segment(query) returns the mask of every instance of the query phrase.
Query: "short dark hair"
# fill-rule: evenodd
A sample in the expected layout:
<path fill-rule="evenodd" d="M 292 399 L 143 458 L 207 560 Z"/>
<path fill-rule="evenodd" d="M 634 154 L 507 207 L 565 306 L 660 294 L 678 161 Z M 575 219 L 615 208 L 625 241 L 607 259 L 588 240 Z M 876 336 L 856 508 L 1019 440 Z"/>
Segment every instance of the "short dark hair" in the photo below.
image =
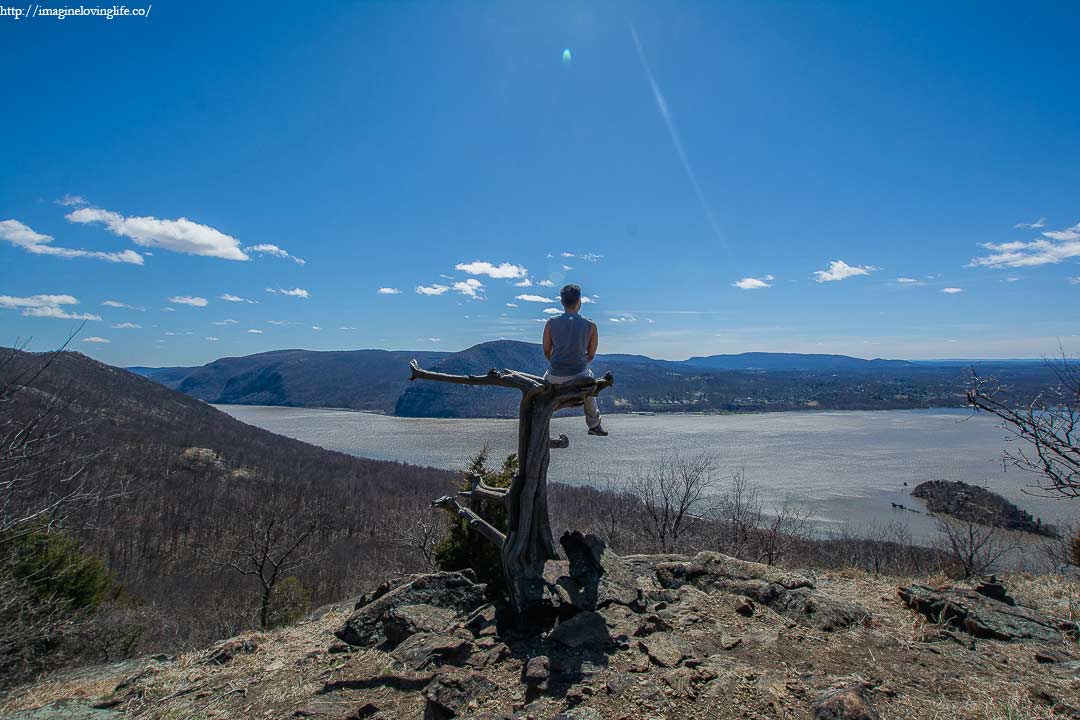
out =
<path fill-rule="evenodd" d="M 581 298 L 581 289 L 578 285 L 572 284 L 568 284 L 561 289 L 560 294 L 561 304 L 566 308 L 574 305 L 580 302 Z"/>

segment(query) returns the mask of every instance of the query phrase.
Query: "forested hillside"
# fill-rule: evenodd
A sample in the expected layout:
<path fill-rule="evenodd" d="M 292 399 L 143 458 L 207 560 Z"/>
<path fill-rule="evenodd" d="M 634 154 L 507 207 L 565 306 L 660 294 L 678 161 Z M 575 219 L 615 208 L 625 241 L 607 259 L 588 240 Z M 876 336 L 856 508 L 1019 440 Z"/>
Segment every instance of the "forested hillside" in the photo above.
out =
<path fill-rule="evenodd" d="M 111 581 L 95 621 L 108 627 L 94 630 L 81 648 L 97 660 L 112 653 L 208 642 L 259 622 L 259 606 L 265 595 L 272 613 L 290 613 L 338 598 L 388 573 L 423 567 L 423 556 L 409 545 L 410 524 L 418 518 L 434 523 L 426 503 L 451 488 L 452 473 L 332 452 L 244 424 L 202 402 L 131 373 L 67 351 L 52 358 L 5 349 L 0 384 L 10 389 L 0 406 L 0 425 L 5 441 L 4 463 L 0 463 L 5 517 L 17 517 L 21 509 L 43 508 L 79 490 L 72 512 L 37 533 L 61 531 L 103 562 Z M 268 573 L 241 574 L 252 570 L 252 553 L 277 557 L 296 542 L 297 548 L 283 562 L 272 592 L 263 592 Z M 33 378 L 31 385 L 10 393 L 11 380 Z M 97 643 L 112 642 L 111 651 Z M 0 550 L 10 547 L 0 537 Z"/>

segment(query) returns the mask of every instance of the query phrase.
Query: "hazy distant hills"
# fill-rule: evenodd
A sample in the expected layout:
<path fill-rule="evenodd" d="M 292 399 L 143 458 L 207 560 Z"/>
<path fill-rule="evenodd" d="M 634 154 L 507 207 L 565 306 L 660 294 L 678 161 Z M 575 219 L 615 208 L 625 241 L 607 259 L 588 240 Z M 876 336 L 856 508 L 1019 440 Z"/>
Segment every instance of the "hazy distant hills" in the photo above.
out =
<path fill-rule="evenodd" d="M 616 376 L 616 385 L 603 393 L 602 405 L 607 412 L 728 412 L 806 409 L 886 409 L 964 406 L 968 365 L 857 358 L 840 355 L 776 353 L 745 353 L 691 358 L 685 361 L 671 361 L 626 354 L 599 355 L 592 366 L 598 374 L 610 371 Z M 483 373 L 492 368 L 512 368 L 542 375 L 547 363 L 538 344 L 504 340 L 484 343 L 456 352 L 361 350 L 332 352 L 285 350 L 218 360 L 200 367 L 130 368 L 162 384 L 212 403 L 348 408 L 414 417 L 515 417 L 519 399 L 517 391 L 426 382 L 408 383 L 408 362 L 415 357 L 424 367 L 451 373 Z M 1007 380 L 1018 395 L 1033 394 L 1051 383 L 1051 373 L 1039 363 L 981 362 L 980 372 Z"/>

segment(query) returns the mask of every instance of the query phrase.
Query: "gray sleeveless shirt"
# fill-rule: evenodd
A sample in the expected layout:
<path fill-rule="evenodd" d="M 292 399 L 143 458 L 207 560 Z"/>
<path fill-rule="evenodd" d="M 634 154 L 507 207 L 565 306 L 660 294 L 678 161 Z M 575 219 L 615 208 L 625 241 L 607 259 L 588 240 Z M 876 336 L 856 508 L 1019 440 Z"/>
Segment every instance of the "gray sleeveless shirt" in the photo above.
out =
<path fill-rule="evenodd" d="M 593 322 L 577 313 L 564 313 L 548 320 L 553 348 L 553 352 L 550 361 L 551 374 L 562 376 L 578 375 L 588 368 L 587 350 L 593 327 Z"/>

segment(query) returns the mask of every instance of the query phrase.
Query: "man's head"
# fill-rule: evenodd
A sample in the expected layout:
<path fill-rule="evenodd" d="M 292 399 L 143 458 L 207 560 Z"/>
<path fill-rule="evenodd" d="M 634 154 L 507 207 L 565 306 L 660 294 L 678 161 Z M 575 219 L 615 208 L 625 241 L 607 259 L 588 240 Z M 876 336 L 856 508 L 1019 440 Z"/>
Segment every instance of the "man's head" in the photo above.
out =
<path fill-rule="evenodd" d="M 581 305 L 581 289 L 578 285 L 572 284 L 568 284 L 561 289 L 560 294 L 561 303 L 566 311 L 575 312 L 579 310 Z"/>

